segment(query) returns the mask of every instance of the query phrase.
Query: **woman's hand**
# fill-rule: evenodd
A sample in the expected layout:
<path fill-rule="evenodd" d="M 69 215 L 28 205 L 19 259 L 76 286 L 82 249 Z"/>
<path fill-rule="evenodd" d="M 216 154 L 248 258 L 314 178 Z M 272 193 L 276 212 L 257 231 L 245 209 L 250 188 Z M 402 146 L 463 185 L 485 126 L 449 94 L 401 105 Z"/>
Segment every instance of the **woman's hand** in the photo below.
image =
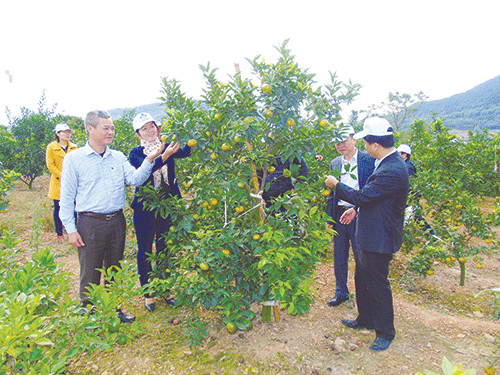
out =
<path fill-rule="evenodd" d="M 164 152 L 162 154 L 162 160 L 165 161 L 172 155 L 178 151 L 180 147 L 180 143 L 178 140 L 176 143 L 172 142 L 166 147 Z"/>

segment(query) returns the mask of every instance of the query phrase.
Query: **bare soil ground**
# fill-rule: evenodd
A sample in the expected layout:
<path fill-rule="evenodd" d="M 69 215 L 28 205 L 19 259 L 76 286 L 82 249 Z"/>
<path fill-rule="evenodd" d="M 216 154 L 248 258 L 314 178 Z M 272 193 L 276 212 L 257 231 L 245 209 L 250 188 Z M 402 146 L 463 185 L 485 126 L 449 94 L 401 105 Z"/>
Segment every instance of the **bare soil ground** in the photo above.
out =
<path fill-rule="evenodd" d="M 377 374 L 415 374 L 419 371 L 431 370 L 440 373 L 442 359 L 446 356 L 453 364 L 462 363 L 465 369 L 476 369 L 478 374 L 500 355 L 500 321 L 493 318 L 493 298 L 485 296 L 477 298 L 473 295 L 486 288 L 500 287 L 500 259 L 498 253 L 492 252 L 483 256 L 483 269 L 477 269 L 472 261 L 468 263 L 465 286 L 459 286 L 459 269 L 438 265 L 435 274 L 424 279 L 407 273 L 403 254 L 398 253 L 393 262 L 392 281 L 394 294 L 396 337 L 388 352 L 374 353 L 368 349 L 374 338 L 374 332 L 349 330 L 341 324 L 340 319 L 356 317 L 356 308 L 350 301 L 333 309 L 325 304 L 333 295 L 335 287 L 332 262 L 329 258 L 318 266 L 315 280 L 317 295 L 309 313 L 303 316 L 291 316 L 281 309 L 279 322 L 261 323 L 260 306 L 253 306 L 256 316 L 253 330 L 229 335 L 217 315 L 203 310 L 175 309 L 158 302 L 156 311 L 152 314 L 145 311 L 141 300 L 131 301 L 128 308 L 145 328 L 147 332 L 129 345 L 115 347 L 112 352 L 98 352 L 77 358 L 71 366 L 71 373 L 108 375 L 113 374 Z M 77 297 L 79 268 L 76 252 L 68 243 L 58 244 L 52 230 L 51 201 L 46 197 L 48 178 L 43 177 L 36 180 L 34 190 L 30 191 L 20 184 L 9 194 L 11 202 L 8 212 L 0 215 L 0 228 L 14 228 L 19 237 L 23 239 L 21 246 L 32 249 L 35 241 L 42 247 L 51 247 L 72 280 L 72 297 Z M 208 340 L 196 349 L 188 349 L 182 325 L 171 324 L 174 317 L 183 321 L 194 312 L 210 323 Z M 128 238 L 128 258 L 133 262 L 134 236 Z M 349 277 L 350 290 L 354 292 L 352 268 Z M 495 228 L 497 235 L 495 240 L 499 239 L 499 228 Z M 500 360 L 495 366 L 499 370 Z"/>

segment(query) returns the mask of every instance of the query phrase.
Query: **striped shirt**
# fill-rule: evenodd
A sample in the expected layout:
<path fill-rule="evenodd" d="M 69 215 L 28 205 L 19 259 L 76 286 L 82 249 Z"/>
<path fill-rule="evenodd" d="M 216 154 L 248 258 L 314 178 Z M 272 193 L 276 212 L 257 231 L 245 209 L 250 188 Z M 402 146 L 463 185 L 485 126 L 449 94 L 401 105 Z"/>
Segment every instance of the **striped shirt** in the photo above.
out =
<path fill-rule="evenodd" d="M 103 156 L 99 155 L 87 142 L 85 146 L 70 153 L 63 159 L 63 166 L 61 178 L 60 205 L 60 218 L 66 229 L 67 233 L 77 232 L 75 221 L 74 212 L 81 212 L 85 211 L 104 214 L 112 213 L 124 208 L 125 204 L 125 185 L 139 186 L 148 179 L 151 173 L 153 165 L 146 158 L 139 169 L 134 168 L 129 162 L 123 153 L 107 148 Z"/>

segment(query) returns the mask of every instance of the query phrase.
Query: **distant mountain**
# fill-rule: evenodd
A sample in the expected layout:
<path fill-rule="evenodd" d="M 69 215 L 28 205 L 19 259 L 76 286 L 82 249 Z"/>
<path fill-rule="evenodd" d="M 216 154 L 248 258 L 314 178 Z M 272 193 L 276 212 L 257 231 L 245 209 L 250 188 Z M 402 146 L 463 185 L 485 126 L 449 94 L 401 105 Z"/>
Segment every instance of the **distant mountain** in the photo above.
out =
<path fill-rule="evenodd" d="M 483 128 L 494 129 L 500 129 L 500 75 L 463 93 L 454 95 L 450 97 L 438 100 L 426 102 L 420 106 L 414 118 L 420 118 L 426 120 L 431 120 L 431 112 L 436 112 L 439 117 L 445 118 L 444 125 L 449 128 L 453 129 L 470 130 L 479 130 Z"/>
<path fill-rule="evenodd" d="M 143 105 L 133 108 L 119 108 L 108 110 L 111 115 L 113 119 L 118 119 L 130 111 L 135 110 L 135 114 L 143 112 L 149 112 L 155 120 L 160 121 L 165 115 L 165 110 L 163 104 L 159 103 L 154 103 L 152 104 Z"/>
<path fill-rule="evenodd" d="M 447 98 L 423 103 L 419 108 L 412 119 L 419 118 L 428 121 L 432 118 L 431 112 L 436 112 L 438 116 L 445 119 L 444 125 L 451 129 L 466 130 L 472 130 L 476 131 L 484 128 L 500 130 L 500 75 L 463 93 L 457 94 Z M 144 112 L 148 112 L 157 120 L 161 120 L 165 115 L 165 109 L 161 103 L 154 103 L 131 108 L 120 108 L 109 110 L 109 113 L 116 119 L 121 117 L 131 110 L 135 110 L 135 113 Z"/>

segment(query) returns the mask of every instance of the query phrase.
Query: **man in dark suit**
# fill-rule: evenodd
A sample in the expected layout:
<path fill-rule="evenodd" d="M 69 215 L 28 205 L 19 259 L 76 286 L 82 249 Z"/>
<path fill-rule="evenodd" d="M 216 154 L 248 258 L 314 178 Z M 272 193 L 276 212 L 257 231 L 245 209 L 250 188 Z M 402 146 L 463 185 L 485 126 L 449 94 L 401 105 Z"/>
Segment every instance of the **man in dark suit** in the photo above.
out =
<path fill-rule="evenodd" d="M 348 272 L 349 249 L 352 247 L 355 260 L 357 256 L 357 250 L 355 240 L 356 217 L 357 213 L 356 208 L 353 204 L 338 198 L 334 189 L 328 198 L 327 209 L 327 213 L 334 221 L 333 228 L 336 232 L 333 249 L 334 259 L 334 268 L 336 283 L 335 295 L 327 304 L 332 307 L 337 306 L 349 299 L 349 292 L 347 284 Z M 353 126 L 348 126 L 338 139 L 334 139 L 336 149 L 341 155 L 335 158 L 330 164 L 330 169 L 333 171 L 337 170 L 340 174 L 339 180 L 354 189 L 359 190 L 364 186 L 368 178 L 372 173 L 374 169 L 374 160 L 367 152 L 359 151 L 355 145 L 356 141 L 353 139 L 354 131 Z"/>
<path fill-rule="evenodd" d="M 415 165 L 411 159 L 411 157 L 412 151 L 410 146 L 406 144 L 401 144 L 397 149 L 397 150 L 403 158 L 408 169 L 409 175 L 411 177 L 415 176 L 416 178 L 417 171 Z"/>
<path fill-rule="evenodd" d="M 409 180 L 408 171 L 404 161 L 394 147 L 393 129 L 387 120 L 376 117 L 365 119 L 363 131 L 354 135 L 354 139 L 364 139 L 365 147 L 371 156 L 375 158 L 375 170 L 361 190 L 352 189 L 332 176 L 327 176 L 325 183 L 329 188 L 335 188 L 338 197 L 359 207 L 357 218 L 356 241 L 358 254 L 355 273 L 356 299 L 358 310 L 358 317 L 354 320 L 343 319 L 342 324 L 353 329 L 375 329 L 376 338 L 370 347 L 371 350 L 380 351 L 387 350 L 395 337 L 393 300 L 390 284 L 388 279 L 389 265 L 394 253 L 398 251 L 402 243 L 405 210 L 409 188 Z"/>

